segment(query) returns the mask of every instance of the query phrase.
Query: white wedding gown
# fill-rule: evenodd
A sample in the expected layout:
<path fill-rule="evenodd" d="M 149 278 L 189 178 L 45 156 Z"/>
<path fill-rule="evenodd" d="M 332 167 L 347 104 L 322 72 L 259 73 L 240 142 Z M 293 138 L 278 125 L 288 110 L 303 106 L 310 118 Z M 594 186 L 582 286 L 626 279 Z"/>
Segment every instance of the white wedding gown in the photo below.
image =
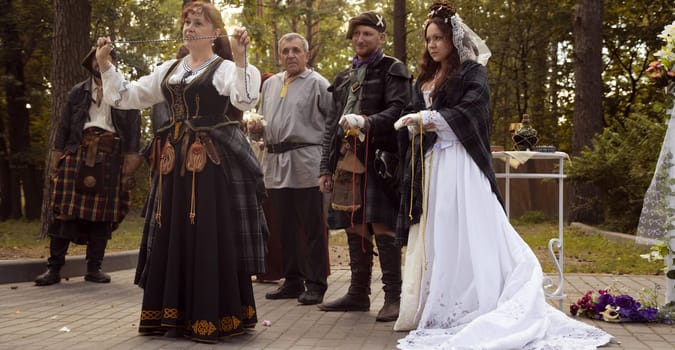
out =
<path fill-rule="evenodd" d="M 426 204 L 422 223 L 411 227 L 405 262 L 400 316 L 395 326 L 396 330 L 413 330 L 397 344 L 400 349 L 493 349 L 497 350 L 518 349 L 568 349 L 573 350 L 594 349 L 609 342 L 612 337 L 602 330 L 572 319 L 546 302 L 542 285 L 543 273 L 536 256 L 510 224 L 504 210 L 490 188 L 490 183 L 443 120 L 441 127 L 437 120 L 439 140 L 425 158 Z"/>
<path fill-rule="evenodd" d="M 672 251 L 675 249 L 675 229 L 672 225 L 675 220 L 675 186 L 673 182 L 675 178 L 675 106 L 669 110 L 669 119 L 664 139 L 651 183 L 644 196 L 643 205 L 636 235 L 636 242 L 642 244 L 653 244 L 658 240 L 669 243 L 671 253 L 665 257 L 665 262 L 669 270 L 675 269 L 675 255 Z M 675 301 L 675 279 L 665 277 L 665 297 L 664 304 Z M 675 91 L 671 90 L 672 98 L 675 99 Z"/>

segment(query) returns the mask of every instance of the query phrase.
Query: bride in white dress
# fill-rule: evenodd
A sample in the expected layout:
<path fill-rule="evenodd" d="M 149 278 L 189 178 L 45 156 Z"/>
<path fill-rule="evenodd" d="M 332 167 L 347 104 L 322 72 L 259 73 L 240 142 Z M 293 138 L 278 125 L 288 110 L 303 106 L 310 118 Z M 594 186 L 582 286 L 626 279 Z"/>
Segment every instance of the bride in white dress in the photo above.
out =
<path fill-rule="evenodd" d="M 425 30 L 426 50 L 414 91 L 413 110 L 418 112 L 405 115 L 397 123 L 397 128 L 408 127 L 398 134 L 405 166 L 402 184 L 403 189 L 398 231 L 402 242 L 408 242 L 400 313 L 395 330 L 412 330 L 397 346 L 402 349 L 594 349 L 609 342 L 612 336 L 601 330 L 570 318 L 546 302 L 542 285 L 543 273 L 536 256 L 509 223 L 496 184 L 489 147 L 490 114 L 487 72 L 484 66 L 490 54 L 483 42 L 465 25 L 450 5 L 432 4 Z"/>

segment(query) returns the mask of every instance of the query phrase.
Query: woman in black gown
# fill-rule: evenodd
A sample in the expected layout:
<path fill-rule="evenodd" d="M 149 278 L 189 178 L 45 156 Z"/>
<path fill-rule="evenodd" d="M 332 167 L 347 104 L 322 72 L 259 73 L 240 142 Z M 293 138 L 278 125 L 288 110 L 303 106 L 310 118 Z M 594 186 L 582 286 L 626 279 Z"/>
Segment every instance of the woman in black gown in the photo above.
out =
<path fill-rule="evenodd" d="M 112 46 L 109 38 L 99 38 L 97 54 L 101 67 L 106 101 L 120 109 L 144 108 L 166 101 L 169 106 L 169 121 L 158 129 L 151 149 L 152 171 L 157 176 L 154 200 L 149 207 L 137 272 L 136 283 L 144 289 L 139 331 L 145 334 L 168 333 L 201 342 L 215 343 L 222 337 L 240 334 L 258 322 L 250 275 L 264 272 L 264 256 L 268 232 L 262 207 L 265 192 L 259 165 L 240 127 L 242 111 L 254 106 L 258 97 L 261 73 L 246 61 L 246 49 L 249 39 L 244 28 L 237 28 L 231 38 L 227 36 L 220 13 L 212 4 L 195 1 L 185 7 L 181 16 L 184 44 L 190 52 L 185 58 L 165 62 L 157 67 L 154 72 L 134 82 L 127 82 L 108 59 Z"/>

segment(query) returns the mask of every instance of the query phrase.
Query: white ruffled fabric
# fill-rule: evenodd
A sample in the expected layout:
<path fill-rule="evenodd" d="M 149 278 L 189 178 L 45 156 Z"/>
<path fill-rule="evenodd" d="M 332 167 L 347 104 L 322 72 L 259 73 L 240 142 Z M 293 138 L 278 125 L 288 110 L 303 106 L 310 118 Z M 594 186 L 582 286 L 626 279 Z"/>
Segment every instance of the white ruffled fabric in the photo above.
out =
<path fill-rule="evenodd" d="M 566 349 L 573 350 L 594 349 L 609 342 L 612 337 L 606 332 L 568 317 L 546 302 L 542 285 L 543 274 L 538 259 L 510 224 L 504 211 L 490 188 L 488 180 L 471 158 L 450 128 L 441 128 L 443 133 L 450 133 L 454 138 L 443 135 L 425 158 L 426 216 L 420 224 L 412 227 L 406 257 L 400 315 L 395 326 L 396 330 L 407 330 L 417 327 L 404 338 L 399 340 L 398 349 L 493 349 L 497 350 L 518 349 Z"/>
<path fill-rule="evenodd" d="M 119 109 L 141 109 L 149 107 L 165 100 L 161 90 L 161 85 L 166 75 L 176 60 L 172 59 L 157 66 L 153 72 L 134 81 L 127 81 L 117 69 L 113 68 L 101 73 L 102 77 L 104 95 L 103 101 Z M 259 90 L 261 79 L 259 70 L 254 66 L 249 64 L 246 68 L 236 66 L 234 62 L 229 60 L 223 60 L 219 65 L 212 79 L 212 84 L 221 95 L 230 97 L 230 103 L 242 111 L 249 110 L 256 106 L 259 95 Z M 186 72 L 185 66 L 179 63 L 169 80 L 169 84 L 178 84 Z M 188 77 L 185 81 L 187 85 L 206 70 L 201 69 Z M 188 60 L 187 56 L 182 60 Z"/>

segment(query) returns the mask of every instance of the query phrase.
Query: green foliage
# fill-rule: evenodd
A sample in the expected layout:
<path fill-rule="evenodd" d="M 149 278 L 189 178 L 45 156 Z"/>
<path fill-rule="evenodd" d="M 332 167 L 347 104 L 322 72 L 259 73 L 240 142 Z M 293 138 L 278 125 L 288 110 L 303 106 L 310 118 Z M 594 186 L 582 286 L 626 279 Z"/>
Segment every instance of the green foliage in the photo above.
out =
<path fill-rule="evenodd" d="M 515 224 L 523 225 L 528 224 L 536 224 L 547 223 L 545 222 L 551 223 L 552 221 L 551 217 L 547 217 L 545 213 L 541 211 L 527 211 L 519 217 L 510 220 Z"/>
<path fill-rule="evenodd" d="M 671 1 L 665 0 L 657 0 L 646 2 L 637 2 L 615 1 L 605 2 L 606 6 L 603 29 L 606 54 L 603 58 L 605 65 L 603 76 L 605 96 L 603 106 L 606 124 L 611 124 L 619 120 L 627 118 L 644 104 L 648 105 L 655 99 L 661 102 L 663 97 L 655 94 L 655 90 L 651 85 L 646 72 L 649 62 L 656 60 L 653 54 L 662 46 L 662 41 L 656 36 L 662 31 L 665 24 L 670 23 L 675 15 L 675 10 Z"/>
<path fill-rule="evenodd" d="M 110 36 L 112 40 L 145 40 L 162 38 L 173 39 L 182 37 L 180 25 L 178 20 L 181 13 L 182 1 L 175 0 L 167 1 L 104 0 L 92 2 L 92 26 L 91 45 L 100 36 Z M 151 42 L 115 45 L 119 55 L 119 60 L 123 70 L 130 74 L 129 79 L 135 79 L 149 73 L 153 65 L 174 57 L 180 41 L 168 41 L 164 42 Z"/>
<path fill-rule="evenodd" d="M 665 132 L 665 124 L 661 121 L 655 122 L 640 114 L 632 114 L 630 118 L 605 129 L 603 133 L 593 140 L 593 147 L 585 149 L 579 157 L 575 158 L 568 169 L 569 178 L 573 181 L 589 183 L 598 189 L 597 197 L 589 199 L 592 207 L 604 214 L 605 220 L 604 226 L 611 230 L 623 232 L 635 232 L 642 206 L 642 200 L 652 178 L 656 161 Z"/>
<path fill-rule="evenodd" d="M 289 32 L 298 32 L 308 40 L 311 57 L 308 65 L 315 69 L 331 82 L 336 73 L 346 68 L 351 56 L 348 40 L 344 39 L 344 34 L 342 27 L 354 13 L 350 15 L 352 8 L 345 0 L 326 0 L 309 2 L 309 7 L 307 1 L 283 1 L 270 0 L 258 1 L 246 0 L 241 2 L 244 7 L 240 22 L 245 23 L 252 39 L 249 56 L 250 61 L 259 68 L 261 72 L 277 72 L 282 69 L 278 62 L 277 43 L 279 38 Z"/>
<path fill-rule="evenodd" d="M 6 61 L 13 59 L 9 57 L 11 50 L 20 50 L 24 66 L 23 81 L 15 81 L 16 84 L 24 84 L 26 90 L 30 129 L 30 151 L 9 156 L 25 164 L 35 164 L 39 170 L 43 167 L 45 153 L 49 132 L 50 109 L 51 105 L 48 79 L 51 67 L 51 31 L 53 11 L 50 0 L 30 0 L 32 1 L 11 2 L 12 15 L 3 15 L 0 19 L 0 27 L 4 28 L 8 25 L 15 26 L 19 37 L 18 42 L 4 42 L 0 39 L 0 66 L 6 66 Z M 0 123 L 7 123 L 6 103 L 3 89 L 0 93 Z M 5 75 L 3 70 L 2 80 L 3 84 L 16 79 L 16 77 Z M 4 128 L 0 127 L 0 131 L 8 132 L 12 128 L 7 124 Z M 3 9 L 7 9 L 7 5 L 3 3 Z M 8 139 L 6 134 L 4 139 Z"/>

